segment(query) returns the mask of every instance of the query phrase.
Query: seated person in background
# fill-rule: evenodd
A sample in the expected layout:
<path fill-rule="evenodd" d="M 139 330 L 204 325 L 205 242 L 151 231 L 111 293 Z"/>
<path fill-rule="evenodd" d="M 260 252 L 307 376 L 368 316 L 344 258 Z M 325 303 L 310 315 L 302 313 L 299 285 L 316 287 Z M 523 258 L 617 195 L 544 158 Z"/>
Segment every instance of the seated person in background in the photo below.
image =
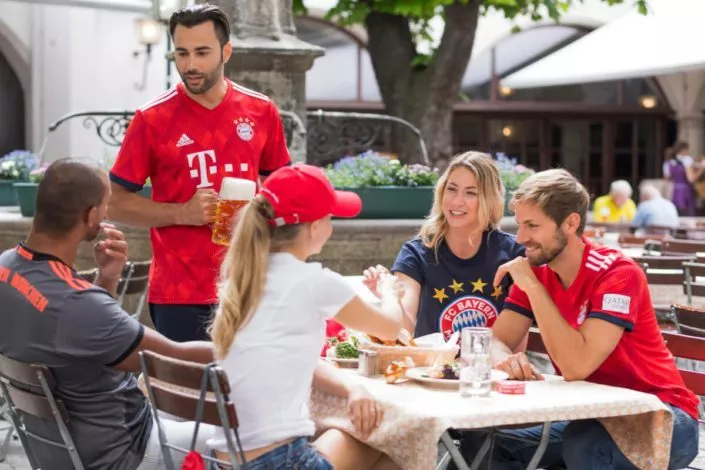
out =
<path fill-rule="evenodd" d="M 632 227 L 637 228 L 647 228 L 651 226 L 675 228 L 679 226 L 679 216 L 676 206 L 670 201 L 662 197 L 661 193 L 656 187 L 650 184 L 643 184 L 640 189 L 640 197 L 641 201 L 637 208 L 636 214 L 632 222 Z"/>
<path fill-rule="evenodd" d="M 669 468 L 685 468 L 698 454 L 698 398 L 686 387 L 664 342 L 654 313 L 644 272 L 634 261 L 612 248 L 592 246 L 582 235 L 589 199 L 586 189 L 567 171 L 556 169 L 538 173 L 525 180 L 514 194 L 511 203 L 518 222 L 517 240 L 526 247 L 526 258 L 519 257 L 499 268 L 495 283 L 499 283 L 507 274 L 513 278 L 514 284 L 505 303 L 505 310 L 494 324 L 492 358 L 494 367 L 508 372 L 511 378 L 522 380 L 541 379 L 523 353 L 512 354 L 535 320 L 549 355 L 557 370 L 567 381 L 582 380 L 654 394 L 669 407 L 673 415 L 673 433 Z M 538 466 L 565 466 L 571 470 L 604 468 L 629 469 L 635 468 L 621 452 L 600 422 L 593 420 L 553 423 L 548 449 Z M 495 437 L 492 468 L 524 468 L 532 457 L 541 435 L 541 426 L 501 431 Z M 474 456 L 484 440 L 484 432 L 466 433 L 461 443 L 463 454 Z"/>
<path fill-rule="evenodd" d="M 103 223 L 110 195 L 109 175 L 92 160 L 63 159 L 50 164 L 38 188 L 35 217 L 26 241 L 0 255 L 0 325 L 0 354 L 22 362 L 48 365 L 56 380 L 58 396 L 67 406 L 71 418 L 67 425 L 85 468 L 106 469 L 165 468 L 150 405 L 138 386 L 134 373 L 140 371 L 138 352 L 144 349 L 179 359 L 206 363 L 213 360 L 212 344 L 204 342 L 176 343 L 143 326 L 122 309 L 113 297 L 127 257 L 127 247 L 122 233 L 114 227 Z M 94 241 L 101 232 L 106 236 L 94 246 L 98 275 L 94 286 L 80 278 L 73 268 L 79 245 L 84 241 Z M 73 468 L 66 451 L 30 438 L 30 447 L 41 468 L 62 469 Z M 193 431 L 193 423 L 162 420 L 164 430 L 172 444 L 189 448 Z M 30 431 L 58 439 L 55 424 L 25 416 L 25 423 Z M 204 449 L 207 431 L 198 433 L 204 437 L 197 448 Z M 174 453 L 174 461 L 180 469 L 182 455 Z"/>
<path fill-rule="evenodd" d="M 617 180 L 611 183 L 609 194 L 599 197 L 595 200 L 593 210 L 594 222 L 599 223 L 628 223 L 634 218 L 636 211 L 636 206 L 634 202 L 631 198 L 633 191 L 631 186 L 626 180 Z"/>
<path fill-rule="evenodd" d="M 238 415 L 240 437 L 247 460 L 253 468 L 338 469 L 398 468 L 389 458 L 346 433 L 335 429 L 327 430 L 312 443 L 308 441 L 316 432 L 307 407 L 311 387 L 348 398 L 353 423 L 360 434 L 368 434 L 380 424 L 382 416 L 380 407 L 367 393 L 330 364 L 318 359 L 326 327 L 325 320 L 333 317 L 346 327 L 385 339 L 395 340 L 402 329 L 401 284 L 391 275 L 380 276 L 381 307 L 368 306 L 341 275 L 324 268 L 318 263 L 308 263 L 306 259 L 320 252 L 332 233 L 331 217 L 354 217 L 361 210 L 361 201 L 356 194 L 335 191 L 321 169 L 306 165 L 293 165 L 276 170 L 265 181 L 260 192 L 240 213 L 233 237 L 222 267 L 219 300 L 212 329 L 216 354 L 229 378 Z M 221 428 L 211 444 L 222 459 L 227 459 L 225 438 Z"/>
<path fill-rule="evenodd" d="M 497 269 L 502 264 L 523 254 L 523 248 L 517 244 L 514 236 L 498 229 L 504 210 L 504 189 L 499 172 L 491 156 L 477 152 L 467 152 L 454 158 L 436 184 L 434 201 L 429 218 L 424 222 L 418 236 L 403 245 L 391 270 L 406 285 L 403 301 L 405 312 L 404 327 L 418 337 L 439 332 L 448 339 L 452 333 L 468 326 L 491 326 L 501 311 L 511 283 L 509 277 L 496 286 L 491 285 Z M 388 272 L 386 268 L 379 266 L 365 270 L 365 283 L 374 293 L 379 276 Z"/>

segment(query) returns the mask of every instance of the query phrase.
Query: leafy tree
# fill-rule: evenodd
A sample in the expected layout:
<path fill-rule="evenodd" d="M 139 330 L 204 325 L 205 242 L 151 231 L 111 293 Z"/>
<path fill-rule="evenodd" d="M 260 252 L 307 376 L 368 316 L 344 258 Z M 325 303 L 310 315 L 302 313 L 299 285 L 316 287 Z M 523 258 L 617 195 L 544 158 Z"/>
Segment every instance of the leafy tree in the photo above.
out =
<path fill-rule="evenodd" d="M 339 0 L 325 15 L 343 26 L 359 24 L 366 28 L 368 36 L 368 49 L 383 101 L 388 113 L 408 120 L 420 129 L 425 140 L 432 160 L 447 159 L 451 154 L 451 128 L 454 104 L 458 101 L 463 76 L 471 56 L 478 19 L 491 10 L 500 11 L 509 20 L 525 14 L 536 22 L 547 17 L 556 21 L 574 4 L 584 0 Z M 442 17 L 445 25 L 439 44 L 429 53 L 422 53 L 418 45 L 430 39 L 430 21 L 437 16 Z M 407 142 L 402 151 L 408 161 L 420 161 L 420 156 L 415 142 Z M 647 13 L 646 0 L 600 0 L 611 5 L 633 2 L 640 12 Z M 305 15 L 304 0 L 294 0 L 294 12 Z"/>

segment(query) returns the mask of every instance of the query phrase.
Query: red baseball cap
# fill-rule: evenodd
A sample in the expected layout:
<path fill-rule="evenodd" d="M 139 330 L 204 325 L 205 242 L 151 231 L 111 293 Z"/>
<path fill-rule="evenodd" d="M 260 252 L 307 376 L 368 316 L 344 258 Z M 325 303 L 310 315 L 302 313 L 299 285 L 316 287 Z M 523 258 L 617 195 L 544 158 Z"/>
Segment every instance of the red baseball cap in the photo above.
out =
<path fill-rule="evenodd" d="M 260 192 L 269 202 L 274 209 L 274 219 L 270 221 L 271 225 L 276 226 L 312 222 L 330 215 L 337 217 L 350 218 L 354 217 L 360 213 L 362 204 L 360 197 L 356 193 L 343 191 L 336 191 L 323 171 L 319 167 L 303 164 L 295 164 L 277 169 L 265 180 Z"/>

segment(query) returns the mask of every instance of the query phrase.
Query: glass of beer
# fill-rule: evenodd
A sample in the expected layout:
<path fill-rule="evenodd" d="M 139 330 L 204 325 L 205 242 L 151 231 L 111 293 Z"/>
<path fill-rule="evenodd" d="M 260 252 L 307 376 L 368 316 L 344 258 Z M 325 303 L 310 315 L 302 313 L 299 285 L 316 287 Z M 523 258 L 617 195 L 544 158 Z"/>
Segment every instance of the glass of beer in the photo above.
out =
<path fill-rule="evenodd" d="M 213 224 L 212 239 L 213 243 L 225 246 L 229 245 L 232 235 L 234 223 L 234 218 L 241 208 L 254 198 L 256 190 L 256 185 L 254 181 L 238 178 L 224 177 L 222 182 L 216 209 L 215 219 Z"/>

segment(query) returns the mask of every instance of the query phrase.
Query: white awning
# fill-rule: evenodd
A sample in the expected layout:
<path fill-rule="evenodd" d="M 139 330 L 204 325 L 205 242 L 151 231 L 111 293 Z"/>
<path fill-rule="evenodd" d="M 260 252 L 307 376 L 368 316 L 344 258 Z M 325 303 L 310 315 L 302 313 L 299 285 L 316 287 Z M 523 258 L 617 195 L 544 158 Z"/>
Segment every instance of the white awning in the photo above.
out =
<path fill-rule="evenodd" d="M 501 84 L 514 88 L 527 88 L 595 82 L 679 73 L 705 68 L 705 48 L 703 44 L 702 22 L 705 17 L 705 0 L 649 0 L 650 13 L 644 16 L 634 10 L 544 58 L 503 79 Z"/>

